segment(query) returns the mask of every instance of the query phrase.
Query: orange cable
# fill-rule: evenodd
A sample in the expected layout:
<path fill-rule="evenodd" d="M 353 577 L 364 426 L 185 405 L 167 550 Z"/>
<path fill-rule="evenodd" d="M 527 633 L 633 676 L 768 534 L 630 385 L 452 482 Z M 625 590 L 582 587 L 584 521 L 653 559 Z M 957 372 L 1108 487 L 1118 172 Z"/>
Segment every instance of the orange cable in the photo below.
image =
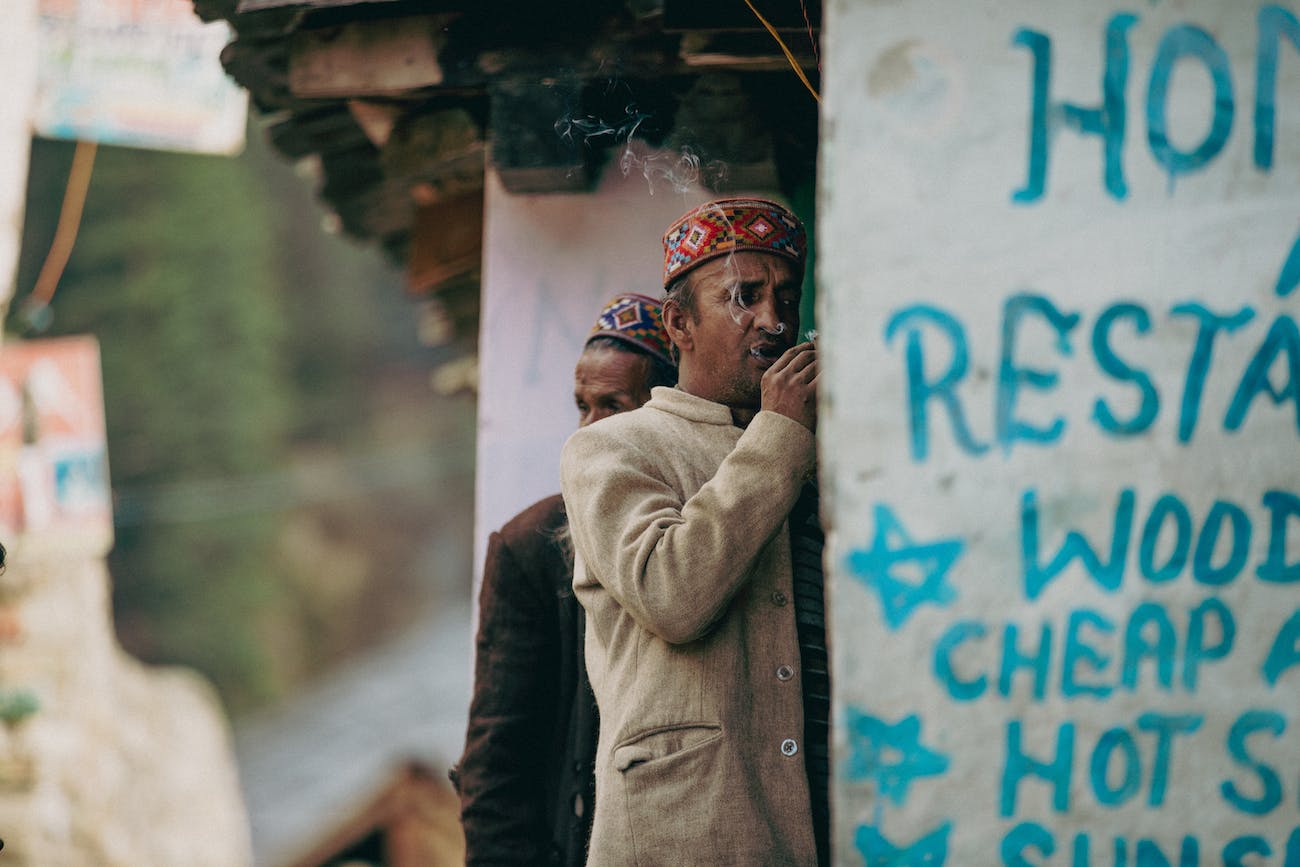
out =
<path fill-rule="evenodd" d="M 39 273 L 34 288 L 25 302 L 32 307 L 43 307 L 49 305 L 68 262 L 78 233 L 97 150 L 97 142 L 78 140 L 71 167 L 53 242 Z"/>
<path fill-rule="evenodd" d="M 782 50 L 795 73 L 812 95 L 815 101 L 820 102 L 819 94 L 808 79 L 791 51 L 781 38 L 776 30 L 758 10 L 750 0 L 744 0 L 745 3 L 761 23 L 768 31 L 776 41 Z"/>
<path fill-rule="evenodd" d="M 821 65 L 817 41 L 808 13 L 806 0 L 799 0 L 810 41 L 810 45 L 816 62 L 819 73 L 821 73 Z"/>

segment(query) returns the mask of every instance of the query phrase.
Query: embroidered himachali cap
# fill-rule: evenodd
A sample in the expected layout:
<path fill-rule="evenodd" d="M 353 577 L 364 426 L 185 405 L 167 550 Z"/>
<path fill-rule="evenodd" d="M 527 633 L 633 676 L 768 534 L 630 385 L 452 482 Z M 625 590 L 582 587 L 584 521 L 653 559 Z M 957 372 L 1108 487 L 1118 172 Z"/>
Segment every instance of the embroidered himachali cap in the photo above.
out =
<path fill-rule="evenodd" d="M 672 358 L 669 339 L 662 320 L 662 306 L 660 302 L 640 294 L 629 293 L 618 295 L 606 304 L 587 338 L 587 342 L 598 337 L 610 337 L 627 343 L 658 358 L 675 368 L 676 364 Z"/>
<path fill-rule="evenodd" d="M 795 215 L 783 206 L 769 200 L 752 198 L 733 198 L 714 201 L 693 209 L 673 224 L 663 236 L 665 255 L 664 280 L 665 286 L 702 263 L 734 252 L 748 250 L 775 254 L 802 264 L 807 252 L 807 237 L 803 225 Z"/>

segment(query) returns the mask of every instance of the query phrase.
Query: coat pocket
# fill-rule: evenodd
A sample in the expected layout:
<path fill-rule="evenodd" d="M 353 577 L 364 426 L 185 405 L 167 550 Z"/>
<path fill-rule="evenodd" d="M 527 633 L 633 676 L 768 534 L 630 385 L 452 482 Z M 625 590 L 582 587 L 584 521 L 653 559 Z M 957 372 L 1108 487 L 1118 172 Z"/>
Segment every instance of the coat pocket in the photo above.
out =
<path fill-rule="evenodd" d="M 620 775 L 623 789 L 624 825 L 631 837 L 632 861 L 639 867 L 685 867 L 718 863 L 708 853 L 718 832 L 716 817 L 708 807 L 719 783 L 726 784 L 723 731 L 721 725 L 696 723 L 663 727 L 642 733 L 614 748 L 611 762 Z"/>
<path fill-rule="evenodd" d="M 633 736 L 614 748 L 611 758 L 615 769 L 623 774 L 640 765 L 670 758 L 710 743 L 722 735 L 721 725 L 704 723 L 684 723 L 656 728 Z"/>

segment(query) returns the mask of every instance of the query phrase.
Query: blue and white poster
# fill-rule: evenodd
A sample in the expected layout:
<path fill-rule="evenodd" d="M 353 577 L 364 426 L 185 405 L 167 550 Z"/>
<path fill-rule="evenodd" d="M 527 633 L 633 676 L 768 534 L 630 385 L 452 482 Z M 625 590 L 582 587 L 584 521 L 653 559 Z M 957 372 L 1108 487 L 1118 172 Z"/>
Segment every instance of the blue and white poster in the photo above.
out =
<path fill-rule="evenodd" d="M 828 546 L 834 686 L 834 810 L 837 865 L 1300 866 L 1300 157 L 1300 3 L 1191 0 L 1082 3 L 1059 0 L 828 0 L 818 234 L 819 315 L 823 361 L 819 445 Z"/>
<path fill-rule="evenodd" d="M 248 94 L 226 75 L 218 58 L 232 35 L 224 22 L 203 23 L 189 0 L 39 0 L 38 40 L 39 56 L 34 124 L 37 135 L 143 148 L 233 156 L 242 150 L 247 119 Z"/>

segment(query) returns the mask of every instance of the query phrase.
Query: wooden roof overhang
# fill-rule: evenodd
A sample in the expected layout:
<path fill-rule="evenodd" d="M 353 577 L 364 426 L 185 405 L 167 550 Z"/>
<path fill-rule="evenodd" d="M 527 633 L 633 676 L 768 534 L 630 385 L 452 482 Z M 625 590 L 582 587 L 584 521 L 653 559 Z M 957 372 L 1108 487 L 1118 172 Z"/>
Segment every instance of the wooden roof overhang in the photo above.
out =
<path fill-rule="evenodd" d="M 509 193 L 578 192 L 589 189 L 612 151 L 634 137 L 650 145 L 690 146 L 701 158 L 740 167 L 794 162 L 810 173 L 816 150 L 816 107 L 777 43 L 742 0 L 709 5 L 681 0 L 247 0 L 193 0 L 201 19 L 229 21 L 235 35 L 220 57 L 228 73 L 246 90 L 272 144 L 287 160 L 306 161 L 319 175 L 319 198 L 342 233 L 379 247 L 407 269 L 409 291 L 435 299 L 442 340 L 473 339 L 476 329 L 485 165 L 490 161 Z M 758 12 L 776 26 L 807 75 L 816 82 L 815 33 L 820 21 L 820 0 L 752 0 Z"/>

